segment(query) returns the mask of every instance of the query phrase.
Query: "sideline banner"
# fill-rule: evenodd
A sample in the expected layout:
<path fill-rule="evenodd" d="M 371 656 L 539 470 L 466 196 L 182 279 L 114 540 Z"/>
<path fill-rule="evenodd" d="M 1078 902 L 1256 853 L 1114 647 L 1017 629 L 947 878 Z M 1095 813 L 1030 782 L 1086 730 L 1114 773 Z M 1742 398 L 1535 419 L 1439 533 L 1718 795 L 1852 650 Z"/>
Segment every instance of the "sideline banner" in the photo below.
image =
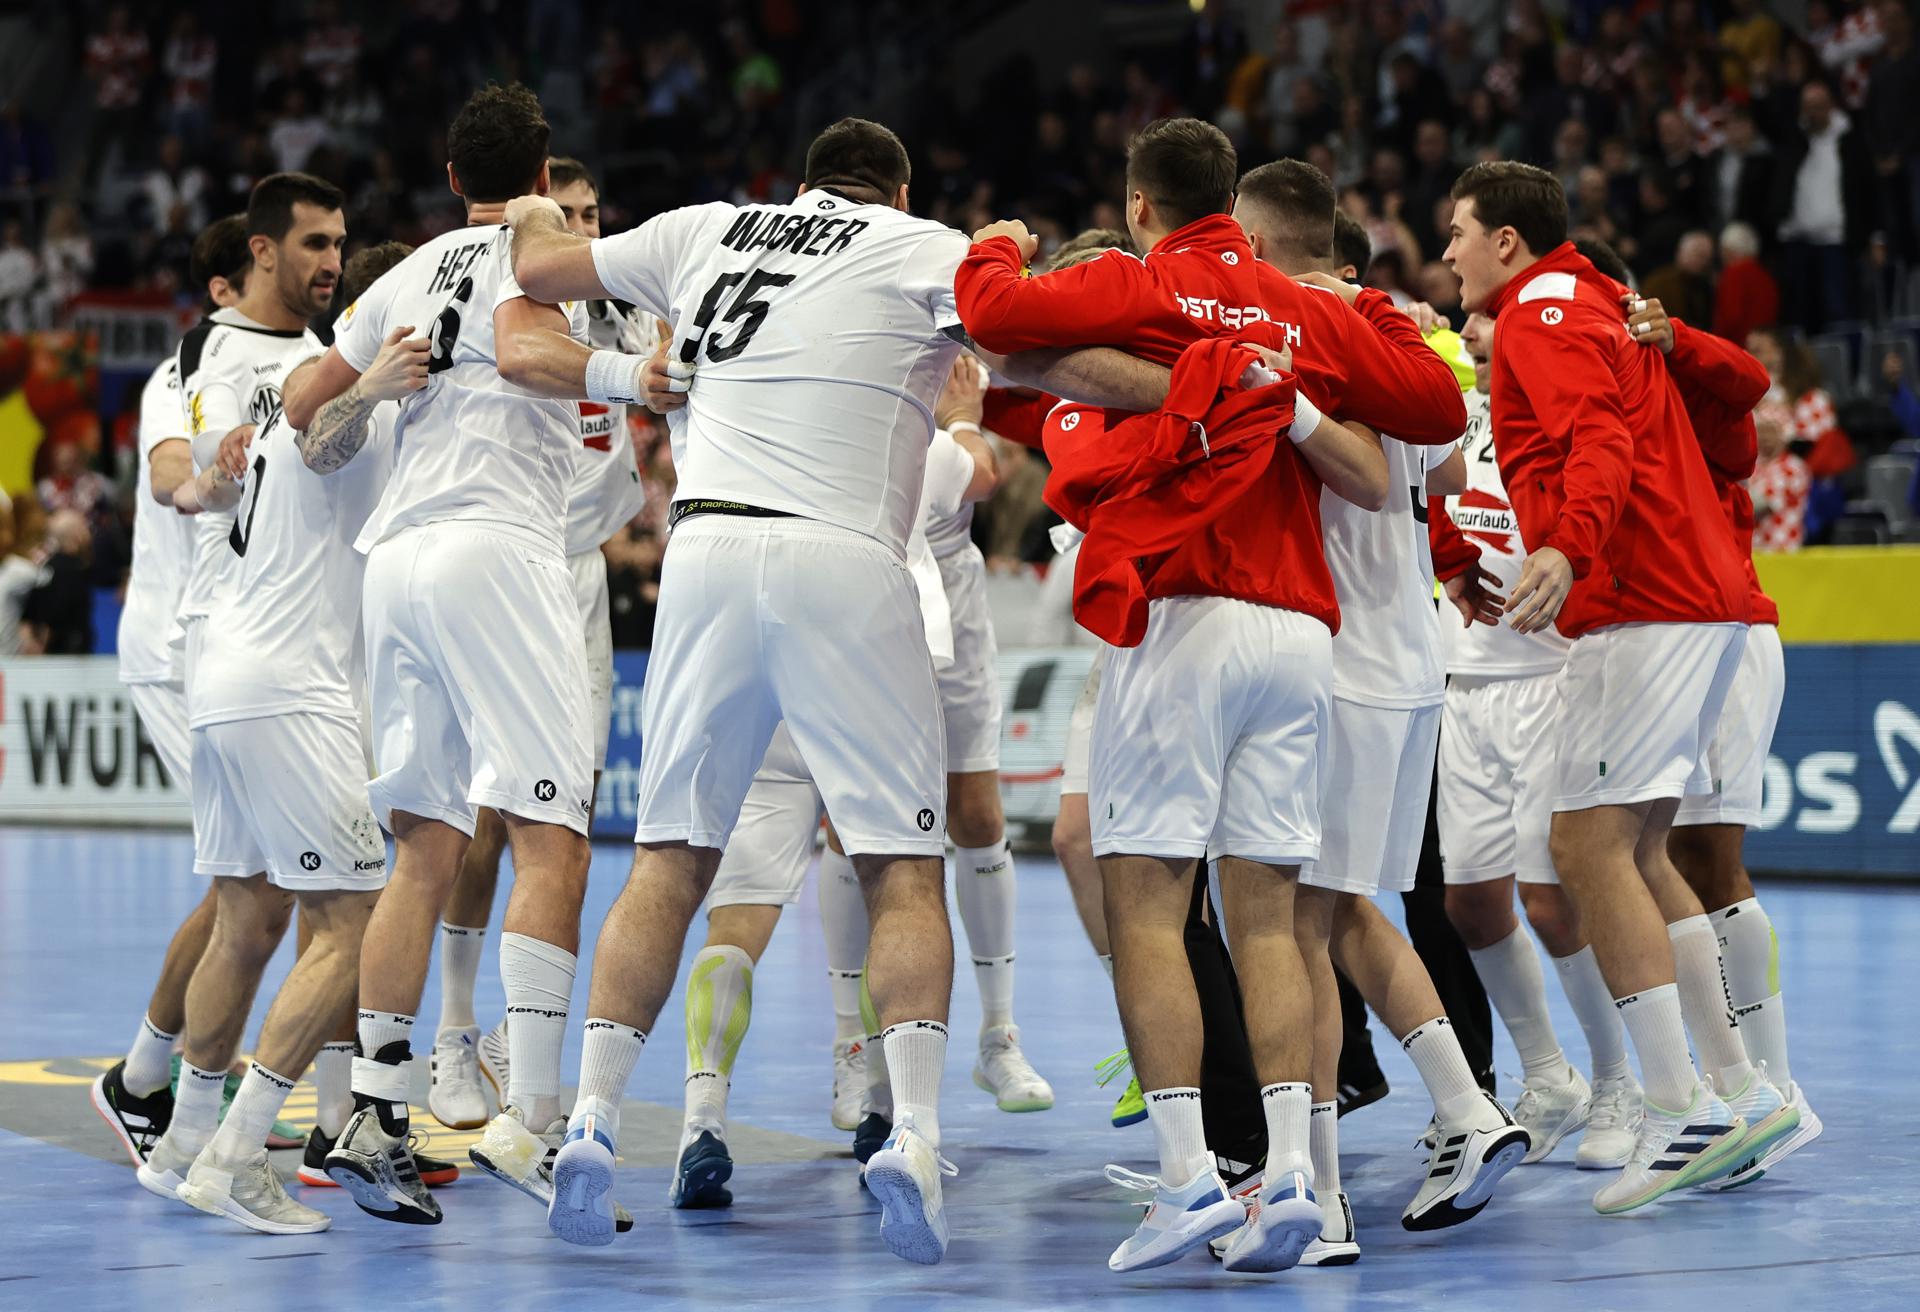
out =
<path fill-rule="evenodd" d="M 0 661 L 0 821 L 23 823 L 61 823 L 188 826 L 191 822 L 191 798 L 169 778 L 118 677 L 117 661 L 109 656 L 20 658 Z"/>

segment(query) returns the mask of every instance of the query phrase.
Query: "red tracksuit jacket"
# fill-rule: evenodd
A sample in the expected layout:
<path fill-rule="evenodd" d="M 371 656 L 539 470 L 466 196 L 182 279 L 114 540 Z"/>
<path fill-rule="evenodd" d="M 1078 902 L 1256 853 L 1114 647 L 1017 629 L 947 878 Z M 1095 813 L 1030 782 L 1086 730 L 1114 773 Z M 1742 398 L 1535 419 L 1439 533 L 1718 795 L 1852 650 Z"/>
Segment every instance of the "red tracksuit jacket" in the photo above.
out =
<path fill-rule="evenodd" d="M 1752 609 L 1743 564 L 1733 550 L 1707 463 L 1661 352 L 1644 349 L 1630 338 L 1619 308 L 1623 288 L 1604 277 L 1566 242 L 1513 279 L 1492 298 L 1487 311 L 1497 317 L 1491 396 L 1499 466 L 1524 539 L 1533 550 L 1554 546 L 1570 561 L 1576 582 L 1556 624 L 1569 637 L 1622 622 L 1748 623 Z"/>

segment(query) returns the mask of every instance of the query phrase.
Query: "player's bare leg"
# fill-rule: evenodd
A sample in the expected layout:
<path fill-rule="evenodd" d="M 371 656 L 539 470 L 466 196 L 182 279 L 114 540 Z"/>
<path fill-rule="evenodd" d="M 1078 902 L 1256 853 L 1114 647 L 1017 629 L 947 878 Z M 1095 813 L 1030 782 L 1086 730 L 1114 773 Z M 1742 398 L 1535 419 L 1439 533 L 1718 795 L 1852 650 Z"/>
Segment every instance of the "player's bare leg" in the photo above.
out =
<path fill-rule="evenodd" d="M 1067 881 L 1076 912 L 1092 947 L 1111 977 L 1112 956 L 1107 929 L 1103 888 L 1099 864 L 1093 855 L 1087 795 L 1083 793 L 1063 794 L 1051 833 L 1052 846 Z"/>

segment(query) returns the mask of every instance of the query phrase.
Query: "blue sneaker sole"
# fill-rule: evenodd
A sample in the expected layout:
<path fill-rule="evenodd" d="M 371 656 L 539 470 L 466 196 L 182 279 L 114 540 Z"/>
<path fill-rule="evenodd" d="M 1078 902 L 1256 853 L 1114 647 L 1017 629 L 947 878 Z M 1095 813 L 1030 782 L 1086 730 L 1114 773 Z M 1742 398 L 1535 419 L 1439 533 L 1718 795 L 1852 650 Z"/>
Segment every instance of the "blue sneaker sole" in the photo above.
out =
<path fill-rule="evenodd" d="M 1214 1240 L 1232 1233 L 1245 1224 L 1246 1216 L 1245 1206 L 1229 1198 L 1209 1209 L 1209 1214 L 1216 1215 L 1218 1219 L 1186 1234 L 1178 1243 L 1139 1262 L 1131 1262 L 1116 1269 L 1109 1258 L 1109 1269 L 1124 1273 L 1155 1268 L 1176 1262 L 1198 1249 L 1203 1248 Z"/>
<path fill-rule="evenodd" d="M 1259 1245 L 1236 1252 L 1230 1249 L 1223 1259 L 1223 1268 L 1228 1271 L 1272 1273 L 1288 1270 L 1297 1265 L 1308 1244 L 1320 1235 L 1325 1220 L 1317 1203 L 1297 1198 L 1270 1206 L 1263 1204 L 1258 1224 L 1262 1229 Z"/>
<path fill-rule="evenodd" d="M 548 1213 L 549 1231 L 569 1243 L 581 1246 L 604 1246 L 611 1243 L 616 1229 L 609 1196 L 614 1170 L 613 1156 L 596 1140 L 584 1138 L 565 1144 L 556 1155 L 552 1171 L 553 1194 Z"/>
<path fill-rule="evenodd" d="M 1110 1124 L 1115 1128 L 1122 1128 L 1139 1123 L 1147 1119 L 1148 1113 L 1143 1109 L 1140 1113 L 1121 1117 L 1110 1118 Z"/>
<path fill-rule="evenodd" d="M 880 1232 L 882 1241 L 894 1255 L 916 1264 L 933 1265 L 942 1261 L 948 1244 L 945 1223 L 937 1225 L 926 1216 L 924 1198 L 910 1171 L 902 1164 L 896 1165 L 881 1153 L 876 1153 L 865 1171 L 865 1184 L 883 1208 Z"/>

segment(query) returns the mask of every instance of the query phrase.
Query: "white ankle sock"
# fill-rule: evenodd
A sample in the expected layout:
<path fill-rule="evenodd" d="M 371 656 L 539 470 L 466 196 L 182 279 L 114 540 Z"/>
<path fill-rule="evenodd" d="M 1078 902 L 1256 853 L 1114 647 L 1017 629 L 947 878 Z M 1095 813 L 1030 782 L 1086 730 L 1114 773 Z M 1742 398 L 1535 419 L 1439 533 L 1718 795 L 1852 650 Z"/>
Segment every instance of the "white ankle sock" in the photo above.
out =
<path fill-rule="evenodd" d="M 1309 1186 L 1313 1185 L 1315 1176 L 1311 1151 L 1311 1085 L 1302 1082 L 1268 1084 L 1260 1091 L 1268 1135 L 1267 1176 L 1269 1180 L 1287 1172 L 1298 1172 L 1306 1176 Z"/>
<path fill-rule="evenodd" d="M 1485 1096 L 1474 1079 L 1448 1017 L 1440 1016 L 1418 1026 L 1402 1040 L 1403 1049 L 1413 1061 L 1434 1103 L 1436 1114 L 1444 1121 L 1460 1119 L 1477 1108 Z"/>
<path fill-rule="evenodd" d="M 687 1046 L 684 1117 L 687 1130 L 708 1129 L 724 1137 L 731 1071 L 751 1020 L 753 964 L 748 953 L 736 945 L 707 946 L 697 954 L 688 978 L 685 1003 Z"/>
<path fill-rule="evenodd" d="M 441 1029 L 470 1027 L 476 1024 L 473 1010 L 477 973 L 484 946 L 485 927 L 463 927 L 444 922 L 441 924 L 442 946 L 440 963 L 441 983 L 441 1006 L 438 1024 Z"/>
<path fill-rule="evenodd" d="M 983 1030 L 1013 1023 L 1014 949 L 1016 885 L 1011 850 L 1003 839 L 993 845 L 977 848 L 957 848 L 954 857 L 954 881 L 957 901 L 981 996 Z"/>
<path fill-rule="evenodd" d="M 1674 1114 L 1688 1109 L 1700 1080 L 1688 1049 L 1677 985 L 1662 985 L 1616 1000 L 1616 1006 L 1639 1059 L 1646 1098 L 1658 1108 Z"/>
<path fill-rule="evenodd" d="M 1532 939 L 1518 926 L 1508 936 L 1484 949 L 1469 949 L 1474 966 L 1519 1053 L 1526 1079 L 1558 1084 L 1568 1081 L 1569 1065 L 1557 1041 L 1548 1012 L 1543 972 Z"/>
<path fill-rule="evenodd" d="M 632 1069 L 645 1043 L 646 1036 L 634 1027 L 602 1018 L 589 1018 L 585 1024 L 578 1091 L 570 1126 L 578 1123 L 583 1116 L 596 1116 L 611 1138 L 617 1139 L 619 1110 Z"/>
<path fill-rule="evenodd" d="M 415 1022 L 415 1016 L 374 1011 L 362 1009 L 359 1013 L 356 1032 L 360 1052 L 366 1060 L 375 1060 L 382 1050 L 395 1043 L 406 1044 L 411 1056 L 411 1037 Z"/>
<path fill-rule="evenodd" d="M 1779 985 L 1777 938 L 1768 916 L 1756 899 L 1749 898 L 1712 913 L 1709 918 L 1718 933 L 1729 989 L 1739 1017 L 1739 1027 L 1750 1059 L 1765 1062 L 1769 1078 L 1784 1091 L 1791 1085 L 1784 1005 Z"/>
<path fill-rule="evenodd" d="M 1588 946 L 1564 958 L 1553 958 L 1562 987 L 1581 1026 L 1589 1047 L 1594 1083 L 1631 1075 L 1620 1013 L 1605 983 L 1592 948 Z"/>
<path fill-rule="evenodd" d="M 175 1105 L 167 1136 L 173 1145 L 196 1156 L 214 1136 L 220 1116 L 226 1077 L 226 1070 L 205 1070 L 183 1059 L 175 1100 Z"/>
<path fill-rule="evenodd" d="M 265 1146 L 269 1132 L 296 1082 L 253 1062 L 234 1099 L 208 1146 L 209 1152 L 224 1162 L 242 1161 Z"/>
<path fill-rule="evenodd" d="M 559 1070 L 571 992 L 577 964 L 575 954 L 540 940 L 515 933 L 501 933 L 500 967 L 507 1003 L 509 1062 L 508 1102 L 521 1110 L 529 1127 L 538 1133 L 560 1115 Z"/>
<path fill-rule="evenodd" d="M 1325 1199 L 1340 1191 L 1341 1183 L 1338 1149 L 1338 1102 L 1325 1102 L 1311 1105 L 1309 1121 L 1310 1155 L 1313 1168 L 1316 1194 Z"/>
<path fill-rule="evenodd" d="M 354 1044 L 349 1041 L 328 1043 L 315 1055 L 312 1076 L 316 1100 L 316 1125 L 325 1137 L 337 1140 L 353 1110 L 351 1079 Z"/>
<path fill-rule="evenodd" d="M 122 1080 L 128 1091 L 137 1096 L 146 1096 L 166 1087 L 171 1079 L 171 1060 L 178 1035 L 159 1030 L 148 1017 L 144 1017 L 126 1056 Z"/>
<path fill-rule="evenodd" d="M 1177 1189 L 1192 1180 L 1197 1173 L 1212 1166 L 1212 1159 L 1206 1147 L 1200 1089 L 1191 1087 L 1171 1087 L 1143 1093 L 1149 1118 L 1154 1129 L 1160 1157 L 1160 1179 L 1169 1189 Z"/>
<path fill-rule="evenodd" d="M 929 1020 L 904 1021 L 889 1027 L 882 1033 L 882 1044 L 891 1081 L 896 1123 L 910 1118 L 920 1133 L 936 1150 L 941 1142 L 938 1115 L 939 1092 L 949 1038 L 945 1024 Z"/>
<path fill-rule="evenodd" d="M 1718 939 L 1707 916 L 1686 917 L 1668 925 L 1682 1014 L 1705 1072 L 1712 1075 L 1719 1093 L 1728 1096 L 1743 1089 L 1752 1070 L 1727 993 Z"/>

